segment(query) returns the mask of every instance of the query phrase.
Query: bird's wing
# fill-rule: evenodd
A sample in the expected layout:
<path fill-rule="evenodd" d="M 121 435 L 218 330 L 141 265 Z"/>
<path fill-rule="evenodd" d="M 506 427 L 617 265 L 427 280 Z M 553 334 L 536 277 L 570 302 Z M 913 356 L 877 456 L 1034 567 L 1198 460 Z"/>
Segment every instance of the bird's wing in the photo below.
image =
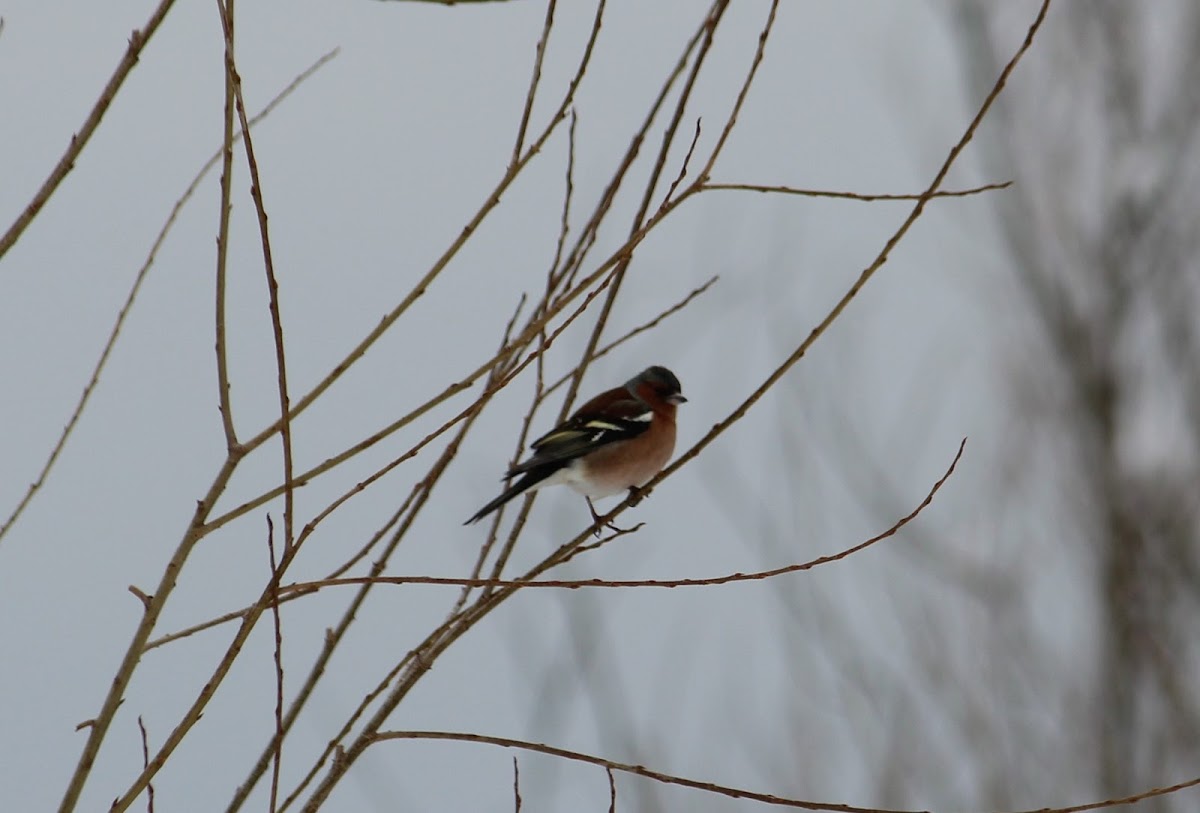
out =
<path fill-rule="evenodd" d="M 566 421 L 532 443 L 533 455 L 509 470 L 508 477 L 548 464 L 563 463 L 583 456 L 603 446 L 638 436 L 649 428 L 653 413 L 646 405 L 635 399 L 626 397 L 600 404 L 589 402 Z"/>

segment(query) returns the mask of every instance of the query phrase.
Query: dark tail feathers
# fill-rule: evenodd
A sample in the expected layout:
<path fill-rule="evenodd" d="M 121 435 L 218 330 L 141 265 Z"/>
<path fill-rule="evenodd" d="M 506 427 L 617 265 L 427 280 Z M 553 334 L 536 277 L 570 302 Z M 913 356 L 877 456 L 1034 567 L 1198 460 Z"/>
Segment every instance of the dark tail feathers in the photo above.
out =
<path fill-rule="evenodd" d="M 497 497 L 484 506 L 463 524 L 466 525 L 475 523 L 514 498 L 543 481 L 561 469 L 563 465 L 546 465 L 530 471 L 508 487 Z"/>

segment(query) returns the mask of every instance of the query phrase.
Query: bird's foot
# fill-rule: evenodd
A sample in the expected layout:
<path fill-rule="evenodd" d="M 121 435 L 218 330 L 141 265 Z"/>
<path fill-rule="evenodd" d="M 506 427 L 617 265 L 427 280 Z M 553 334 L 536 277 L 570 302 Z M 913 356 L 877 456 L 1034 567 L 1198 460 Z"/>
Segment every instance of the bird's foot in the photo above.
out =
<path fill-rule="evenodd" d="M 648 492 L 635 486 L 631 486 L 629 489 L 629 505 L 632 507 L 638 505 L 648 494 Z"/>
<path fill-rule="evenodd" d="M 626 533 L 627 531 L 616 526 L 613 522 L 604 520 L 596 511 L 590 498 L 585 498 L 594 523 L 593 533 L 598 539 L 601 535 L 604 528 L 608 529 L 618 533 Z"/>

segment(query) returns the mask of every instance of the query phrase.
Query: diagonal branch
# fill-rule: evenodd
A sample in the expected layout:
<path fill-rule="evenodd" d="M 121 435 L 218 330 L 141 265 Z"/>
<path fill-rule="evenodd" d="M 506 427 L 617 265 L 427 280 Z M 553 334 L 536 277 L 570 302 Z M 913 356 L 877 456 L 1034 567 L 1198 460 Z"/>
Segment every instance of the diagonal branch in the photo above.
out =
<path fill-rule="evenodd" d="M 0 259 L 14 245 L 32 221 L 37 216 L 61 183 L 73 168 L 80 154 L 98 127 L 103 117 L 138 60 L 147 43 L 156 32 L 176 0 L 161 0 L 142 29 L 132 32 L 124 55 L 78 132 L 73 135 L 66 150 L 27 206 L 0 239 Z"/>

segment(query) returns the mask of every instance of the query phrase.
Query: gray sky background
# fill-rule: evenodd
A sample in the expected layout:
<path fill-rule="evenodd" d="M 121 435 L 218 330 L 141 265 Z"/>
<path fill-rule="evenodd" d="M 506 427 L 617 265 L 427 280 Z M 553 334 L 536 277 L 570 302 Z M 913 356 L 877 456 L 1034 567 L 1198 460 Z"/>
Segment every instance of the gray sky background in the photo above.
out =
<path fill-rule="evenodd" d="M 624 519 L 648 525 L 570 572 L 619 578 L 707 576 L 803 561 L 868 538 L 914 507 L 945 468 L 963 435 L 971 438 L 961 469 L 914 531 L 839 564 L 789 578 L 783 587 L 521 594 L 454 646 L 397 714 L 392 728 L 441 728 L 537 739 L 690 776 L 807 798 L 871 805 L 866 772 L 885 735 L 862 722 L 889 713 L 845 694 L 843 667 L 817 653 L 801 664 L 781 638 L 805 633 L 781 608 L 778 590 L 820 606 L 879 647 L 861 659 L 887 663 L 897 602 L 941 589 L 904 551 L 926 529 L 936 528 L 976 565 L 1006 554 L 973 522 L 1007 424 L 997 408 L 1005 287 L 984 200 L 937 202 L 851 309 L 749 417 Z M 336 45 L 342 53 L 254 132 L 279 275 L 293 391 L 306 391 L 407 292 L 499 179 L 511 148 L 545 6 L 530 1 L 443 8 L 414 3 L 241 2 L 237 14 L 238 59 L 249 107 L 257 109 L 311 62 Z M 94 714 L 139 616 L 129 583 L 151 590 L 221 456 L 211 311 L 218 189 L 210 175 L 162 248 L 89 409 L 43 491 L 0 547 L 0 786 L 6 810 L 46 810 L 56 804 L 85 737 L 73 727 Z M 67 181 L 0 267 L 0 508 L 6 516 L 42 463 L 78 397 L 129 286 L 169 208 L 221 139 L 222 43 L 215 4 L 183 2 L 171 13 Z M 711 192 L 689 205 L 639 249 L 609 336 L 649 318 L 715 273 L 722 279 L 696 306 L 592 366 L 583 395 L 612 385 L 653 362 L 673 368 L 690 400 L 680 415 L 681 450 L 726 415 L 814 326 L 908 212 L 908 204 L 868 204 Z M 714 179 L 869 192 L 919 192 L 970 119 L 945 20 L 936 4 L 785 3 L 758 82 Z M 298 465 L 312 464 L 381 426 L 467 371 L 497 342 L 520 290 L 538 290 L 555 245 L 565 156 L 563 132 L 416 308 L 295 428 Z M 153 3 L 59 4 L 8 2 L 0 42 L 0 220 L 11 223 L 59 155 Z M 587 211 L 705 4 L 613 0 L 578 103 L 577 211 Z M 392 743 L 376 747 L 336 791 L 331 810 L 511 810 L 511 757 L 500 750 L 465 744 Z M 157 784 L 160 809 L 204 811 L 222 807 L 271 729 L 274 690 L 268 622 Z M 454 592 L 438 587 L 377 590 L 284 759 L 288 789 L 354 702 L 446 610 Z M 530 389 L 526 375 L 486 413 L 391 571 L 454 575 L 465 572 L 485 531 L 460 522 L 494 493 Z M 160 743 L 229 640 L 224 627 L 149 654 L 136 676 L 79 809 L 104 809 L 141 768 L 136 715 Z M 238 426 L 247 435 L 270 420 L 277 405 L 263 274 L 244 164 L 238 159 L 230 275 L 231 364 Z M 262 510 L 202 542 L 161 622 L 164 633 L 245 604 L 268 573 Z M 402 468 L 334 517 L 304 552 L 292 575 L 316 578 L 347 557 L 394 509 L 415 475 Z M 694 103 L 711 144 L 748 62 L 767 4 L 736 2 Z M 603 771 L 521 755 L 527 809 L 605 809 Z M 304 517 L 462 408 L 465 396 L 298 494 Z M 288 676 L 298 678 L 347 595 L 328 591 L 284 611 Z M 564 489 L 539 496 L 517 565 L 531 563 L 585 523 L 584 503 Z M 535 123 L 556 103 L 592 17 L 591 4 L 562 3 Z M 256 454 L 222 500 L 229 507 L 279 476 L 278 443 Z M 574 364 L 587 333 L 569 331 L 549 361 L 559 373 Z M 661 792 L 672 808 L 742 809 L 674 788 Z M 572 653 L 567 621 L 591 616 L 586 658 Z M 1072 585 L 1048 584 L 1060 620 L 1069 625 Z M 949 186 L 985 182 L 967 158 Z M 637 809 L 634 780 L 621 779 L 625 810 Z M 1013 85 L 1038 81 L 1034 60 L 1017 71 Z M 626 228 L 635 202 L 627 195 L 614 222 Z M 859 704 L 854 726 L 838 710 Z"/>

